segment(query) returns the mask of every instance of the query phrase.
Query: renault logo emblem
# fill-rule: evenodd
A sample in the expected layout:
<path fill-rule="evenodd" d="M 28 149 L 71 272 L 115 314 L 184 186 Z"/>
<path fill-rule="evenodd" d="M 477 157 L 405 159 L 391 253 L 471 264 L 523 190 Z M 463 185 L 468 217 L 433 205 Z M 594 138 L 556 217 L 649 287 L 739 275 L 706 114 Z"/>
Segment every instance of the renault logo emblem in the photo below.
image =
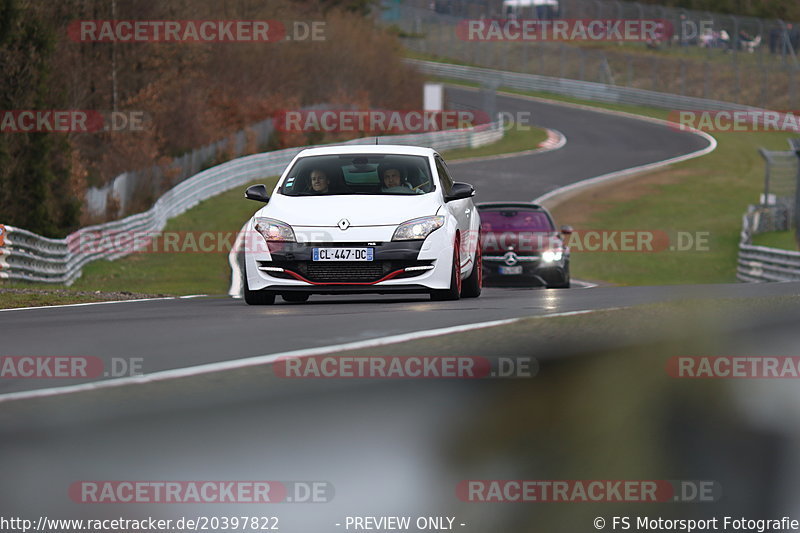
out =
<path fill-rule="evenodd" d="M 517 256 L 513 251 L 508 251 L 504 256 L 504 261 L 506 265 L 511 266 L 515 265 L 518 261 L 518 257 Z"/>
<path fill-rule="evenodd" d="M 338 227 L 342 230 L 345 230 L 349 228 L 351 224 L 350 221 L 345 218 L 343 218 L 337 223 Z"/>

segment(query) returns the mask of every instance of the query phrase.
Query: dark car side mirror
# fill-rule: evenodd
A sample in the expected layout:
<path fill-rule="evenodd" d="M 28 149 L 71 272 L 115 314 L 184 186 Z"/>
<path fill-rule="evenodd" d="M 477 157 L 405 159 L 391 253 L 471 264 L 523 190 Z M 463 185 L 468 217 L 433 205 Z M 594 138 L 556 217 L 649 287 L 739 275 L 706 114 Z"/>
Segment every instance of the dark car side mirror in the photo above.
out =
<path fill-rule="evenodd" d="M 259 184 L 248 187 L 245 192 L 245 198 L 247 199 L 254 200 L 266 203 L 269 201 L 269 198 L 266 186 L 262 184 Z"/>
<path fill-rule="evenodd" d="M 473 186 L 469 184 L 461 182 L 455 182 L 449 194 L 445 195 L 445 201 L 448 202 L 453 200 L 464 199 L 472 197 L 476 194 Z"/>
<path fill-rule="evenodd" d="M 560 230 L 562 234 L 567 235 L 571 235 L 574 231 L 574 230 L 572 226 L 564 225 L 566 226 L 562 226 Z"/>

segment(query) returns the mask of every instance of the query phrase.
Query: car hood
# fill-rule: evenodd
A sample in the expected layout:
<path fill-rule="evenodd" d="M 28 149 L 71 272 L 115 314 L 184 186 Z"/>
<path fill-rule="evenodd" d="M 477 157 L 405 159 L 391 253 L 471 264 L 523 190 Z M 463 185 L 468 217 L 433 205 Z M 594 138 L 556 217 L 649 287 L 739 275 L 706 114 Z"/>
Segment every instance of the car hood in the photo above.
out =
<path fill-rule="evenodd" d="M 384 225 L 396 225 L 414 218 L 436 214 L 440 206 L 440 202 L 435 193 L 421 195 L 393 196 L 369 195 L 306 196 L 295 197 L 280 195 L 274 195 L 267 206 L 261 209 L 256 215 L 280 220 L 294 226 L 336 227 L 339 221 L 346 218 L 352 227 Z"/>

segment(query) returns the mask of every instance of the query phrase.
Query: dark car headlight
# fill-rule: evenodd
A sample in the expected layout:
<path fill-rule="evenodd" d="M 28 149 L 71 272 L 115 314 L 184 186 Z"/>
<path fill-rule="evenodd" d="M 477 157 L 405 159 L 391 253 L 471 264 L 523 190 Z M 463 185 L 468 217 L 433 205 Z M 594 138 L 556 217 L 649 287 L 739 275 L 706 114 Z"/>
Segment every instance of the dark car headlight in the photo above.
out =
<path fill-rule="evenodd" d="M 545 251 L 541 255 L 542 262 L 547 263 L 552 263 L 557 262 L 561 260 L 563 256 L 563 249 L 550 249 Z"/>

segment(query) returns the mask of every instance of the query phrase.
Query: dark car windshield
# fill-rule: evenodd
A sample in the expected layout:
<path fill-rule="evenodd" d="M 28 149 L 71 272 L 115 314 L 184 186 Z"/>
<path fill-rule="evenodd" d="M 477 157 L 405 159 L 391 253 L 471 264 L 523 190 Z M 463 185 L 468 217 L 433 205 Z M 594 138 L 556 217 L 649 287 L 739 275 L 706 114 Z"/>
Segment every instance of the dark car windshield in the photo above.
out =
<path fill-rule="evenodd" d="M 396 154 L 348 154 L 342 155 L 311 156 L 298 159 L 290 170 L 280 190 L 281 194 L 292 196 L 319 195 L 350 195 L 355 194 L 378 195 L 413 195 L 429 193 L 435 189 L 427 157 Z"/>
<path fill-rule="evenodd" d="M 481 225 L 484 231 L 500 232 L 507 231 L 550 232 L 555 231 L 554 225 L 547 213 L 543 211 L 520 208 L 491 208 L 487 209 L 480 209 Z"/>

